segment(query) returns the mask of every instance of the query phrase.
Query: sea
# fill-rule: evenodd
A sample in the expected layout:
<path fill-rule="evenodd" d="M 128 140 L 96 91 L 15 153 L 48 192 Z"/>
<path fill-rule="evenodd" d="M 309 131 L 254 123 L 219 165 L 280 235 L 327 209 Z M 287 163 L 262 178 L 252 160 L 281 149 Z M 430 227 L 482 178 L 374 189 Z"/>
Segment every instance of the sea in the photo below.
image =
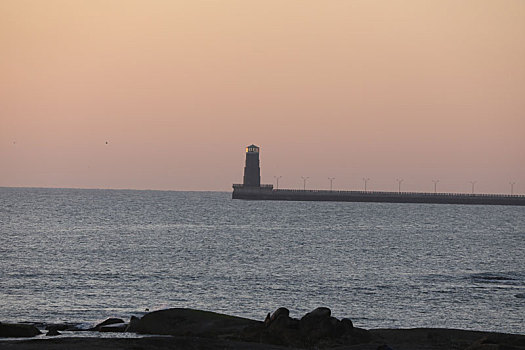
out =
<path fill-rule="evenodd" d="M 405 328 L 428 327 L 453 328 L 525 334 L 525 207 L 474 205 L 262 201 L 233 200 L 229 192 L 200 192 L 20 188 L 0 188 L 0 322 L 26 322 L 94 324 L 109 317 L 128 319 L 132 315 L 172 307 L 195 308 L 261 320 L 278 307 L 288 308 L 292 317 L 298 318 L 319 306 L 329 307 L 336 318 L 350 317 L 355 326 L 366 328 Z"/>

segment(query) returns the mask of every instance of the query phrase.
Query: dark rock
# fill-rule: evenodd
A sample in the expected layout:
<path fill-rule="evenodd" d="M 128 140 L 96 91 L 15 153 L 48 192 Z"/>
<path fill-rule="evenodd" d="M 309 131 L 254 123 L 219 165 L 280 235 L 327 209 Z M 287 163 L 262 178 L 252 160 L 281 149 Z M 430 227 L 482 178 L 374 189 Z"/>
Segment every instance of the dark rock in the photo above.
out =
<path fill-rule="evenodd" d="M 341 321 L 331 316 L 331 311 L 327 308 L 318 308 L 307 314 L 300 320 L 294 319 L 289 317 L 289 311 L 284 308 L 280 308 L 271 315 L 267 316 L 265 323 L 266 329 L 261 335 L 259 341 L 272 344 L 299 347 L 317 347 L 315 346 L 329 347 L 348 344 L 357 341 L 358 338 L 350 338 L 354 328 L 351 320 L 345 319 Z"/>
<path fill-rule="evenodd" d="M 125 332 L 125 331 L 128 326 L 128 324 L 126 323 L 112 323 L 114 324 L 105 325 L 100 327 L 99 330 L 101 332 Z"/>
<path fill-rule="evenodd" d="M 372 334 L 367 330 L 360 328 L 353 327 L 350 333 L 350 334 L 344 336 L 345 340 L 345 343 L 351 345 L 362 344 L 371 342 L 374 338 Z"/>
<path fill-rule="evenodd" d="M 280 307 L 270 315 L 270 313 L 269 312 L 264 322 L 266 326 L 268 326 L 280 316 L 283 315 L 287 317 L 289 317 L 289 311 L 288 309 L 284 307 Z"/>
<path fill-rule="evenodd" d="M 287 317 L 289 317 L 289 311 L 288 309 L 284 307 L 280 307 L 272 314 L 271 319 L 274 320 L 278 317 L 283 315 Z"/>
<path fill-rule="evenodd" d="M 489 350 L 494 349 L 517 350 L 525 350 L 525 336 L 521 335 L 503 334 L 496 334 L 491 334 L 480 339 L 467 348 L 466 350 Z"/>
<path fill-rule="evenodd" d="M 57 336 L 62 334 L 55 328 L 50 328 L 46 334 L 46 336 Z"/>
<path fill-rule="evenodd" d="M 301 320 L 290 318 L 288 309 L 280 308 L 273 313 L 268 315 L 265 321 L 265 329 L 259 333 L 259 342 L 278 345 L 291 346 L 301 348 L 325 348 L 366 343 L 370 342 L 372 338 L 366 330 L 354 328 L 352 321 L 346 318 L 341 321 L 331 316 L 331 311 L 327 308 L 324 307 L 316 309 L 302 317 Z"/>
<path fill-rule="evenodd" d="M 264 325 L 267 326 L 269 326 L 271 322 L 271 313 L 268 313 L 264 321 Z"/>
<path fill-rule="evenodd" d="M 131 316 L 130 321 L 127 328 L 126 327 L 125 332 L 131 332 L 136 333 L 137 331 L 137 327 L 140 320 L 141 319 L 135 316 Z"/>
<path fill-rule="evenodd" d="M 307 345 L 312 345 L 317 343 L 324 338 L 334 337 L 338 335 L 338 326 L 339 320 L 330 316 L 331 312 L 330 309 L 322 307 L 316 309 L 302 317 L 299 323 L 300 332 Z"/>
<path fill-rule="evenodd" d="M 298 347 L 302 345 L 303 341 L 301 335 L 299 331 L 299 320 L 290 318 L 286 313 L 282 313 L 275 319 L 273 321 L 267 329 L 262 339 L 263 342 L 280 345 L 294 346 Z"/>
<path fill-rule="evenodd" d="M 341 321 L 341 324 L 345 331 L 346 332 L 350 332 L 354 329 L 353 324 L 351 320 L 347 318 L 343 318 Z"/>
<path fill-rule="evenodd" d="M 33 337 L 40 334 L 42 333 L 34 325 L 30 324 L 20 324 L 0 323 L 0 337 Z"/>
<path fill-rule="evenodd" d="M 319 307 L 306 314 L 303 318 L 314 317 L 323 318 L 332 316 L 331 315 L 331 311 L 329 308 L 325 307 Z"/>
<path fill-rule="evenodd" d="M 121 319 L 117 318 L 110 318 L 96 325 L 96 326 L 87 330 L 92 331 L 100 331 L 100 328 L 104 326 L 110 325 L 112 324 L 123 323 L 125 322 Z"/>
<path fill-rule="evenodd" d="M 244 318 L 211 312 L 190 309 L 176 308 L 164 310 L 156 311 L 144 315 L 137 323 L 136 328 L 136 332 L 142 334 L 177 335 L 190 335 L 202 337 L 218 337 L 238 339 L 245 329 L 251 327 L 263 327 L 263 322 L 256 321 Z"/>
<path fill-rule="evenodd" d="M 306 341 L 306 345 L 312 345 L 317 344 L 320 340 L 328 338 L 334 338 L 339 336 L 342 334 L 338 330 L 338 325 L 339 321 L 332 317 L 327 317 L 325 318 L 320 318 L 316 320 L 308 319 L 308 322 L 302 319 L 300 322 L 300 332 Z"/>

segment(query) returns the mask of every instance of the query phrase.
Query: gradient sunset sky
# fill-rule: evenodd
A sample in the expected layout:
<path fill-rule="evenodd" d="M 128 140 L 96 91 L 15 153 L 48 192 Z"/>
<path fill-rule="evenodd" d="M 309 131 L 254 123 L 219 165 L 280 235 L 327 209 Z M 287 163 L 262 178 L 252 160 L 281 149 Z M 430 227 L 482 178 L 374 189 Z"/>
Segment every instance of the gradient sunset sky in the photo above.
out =
<path fill-rule="evenodd" d="M 309 176 L 308 188 L 329 188 L 329 177 L 335 177 L 334 189 L 363 189 L 362 177 L 369 177 L 369 190 L 397 190 L 396 178 L 403 178 L 403 191 L 433 191 L 433 180 L 439 179 L 438 191 L 471 192 L 471 181 L 476 181 L 476 192 L 510 193 L 510 182 L 516 182 L 515 193 L 525 194 L 525 1 L 521 0 L 405 0 L 276 0 L 154 1 L 114 0 L 0 0 L 0 186 L 201 190 L 230 190 L 232 183 L 242 182 L 245 146 L 253 143 L 261 147 L 262 183 L 272 183 L 279 174 L 281 188 L 302 188 L 301 176 Z"/>

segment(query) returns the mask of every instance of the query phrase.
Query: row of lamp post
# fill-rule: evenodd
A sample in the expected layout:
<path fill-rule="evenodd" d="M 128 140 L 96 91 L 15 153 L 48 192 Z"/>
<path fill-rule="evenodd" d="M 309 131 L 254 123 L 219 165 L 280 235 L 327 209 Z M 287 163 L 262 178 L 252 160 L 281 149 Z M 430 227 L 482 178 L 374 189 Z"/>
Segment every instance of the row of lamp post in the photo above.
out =
<path fill-rule="evenodd" d="M 398 183 L 398 192 L 401 193 L 401 183 L 405 180 L 401 178 L 395 178 Z M 362 179 L 364 183 L 364 191 L 367 192 L 367 184 L 370 178 L 364 177 Z M 309 177 L 301 176 L 303 183 L 303 190 L 306 190 L 306 183 Z M 330 182 L 330 191 L 334 190 L 333 189 L 333 182 L 335 179 L 335 177 L 327 177 Z M 279 180 L 283 176 L 273 176 L 276 181 L 276 189 L 279 189 Z M 437 185 L 440 180 L 432 180 L 434 187 L 434 193 L 437 193 Z M 471 185 L 471 191 L 473 195 L 476 182 L 478 181 L 468 181 Z M 515 194 L 514 193 L 514 186 L 517 182 L 508 182 L 511 186 L 511 195 Z"/>

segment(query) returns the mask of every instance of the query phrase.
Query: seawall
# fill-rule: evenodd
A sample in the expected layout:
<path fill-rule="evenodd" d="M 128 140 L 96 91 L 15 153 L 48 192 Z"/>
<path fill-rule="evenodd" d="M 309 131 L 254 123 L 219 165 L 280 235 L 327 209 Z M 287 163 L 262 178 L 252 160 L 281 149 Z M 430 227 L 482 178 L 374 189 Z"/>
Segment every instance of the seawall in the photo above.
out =
<path fill-rule="evenodd" d="M 245 187 L 241 185 L 233 185 L 232 199 L 257 200 L 302 201 L 329 201 L 352 202 L 375 202 L 398 203 L 425 203 L 448 204 L 492 205 L 502 205 L 525 206 L 525 196 L 521 195 L 481 194 L 434 193 L 402 192 L 349 191 L 307 190 L 279 189 L 273 189 L 269 186 L 265 187 Z"/>

